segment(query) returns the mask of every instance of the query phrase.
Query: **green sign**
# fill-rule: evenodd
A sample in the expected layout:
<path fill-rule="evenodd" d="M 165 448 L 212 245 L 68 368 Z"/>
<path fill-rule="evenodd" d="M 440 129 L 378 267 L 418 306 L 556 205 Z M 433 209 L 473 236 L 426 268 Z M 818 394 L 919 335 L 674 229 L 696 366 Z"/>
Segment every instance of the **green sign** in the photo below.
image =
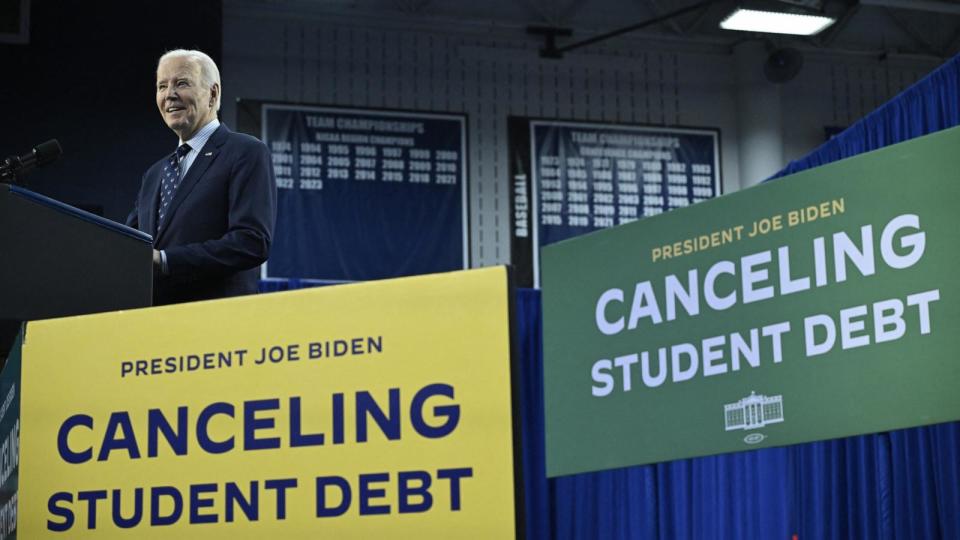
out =
<path fill-rule="evenodd" d="M 960 277 L 960 226 L 956 217 L 960 194 L 960 129 L 952 129 L 838 162 L 683 209 L 545 247 L 542 252 L 547 464 L 548 477 L 713 454 L 848 436 L 960 419 Z"/>

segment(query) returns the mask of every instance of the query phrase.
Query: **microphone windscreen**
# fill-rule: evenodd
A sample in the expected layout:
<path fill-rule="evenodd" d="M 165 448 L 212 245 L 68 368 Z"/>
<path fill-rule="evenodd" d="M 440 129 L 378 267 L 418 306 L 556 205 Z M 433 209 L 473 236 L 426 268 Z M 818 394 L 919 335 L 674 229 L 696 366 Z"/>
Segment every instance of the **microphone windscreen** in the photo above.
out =
<path fill-rule="evenodd" d="M 35 154 L 36 152 L 37 165 L 44 165 L 55 161 L 62 153 L 62 149 L 59 143 L 56 139 L 52 139 L 37 145 L 34 149 Z"/>

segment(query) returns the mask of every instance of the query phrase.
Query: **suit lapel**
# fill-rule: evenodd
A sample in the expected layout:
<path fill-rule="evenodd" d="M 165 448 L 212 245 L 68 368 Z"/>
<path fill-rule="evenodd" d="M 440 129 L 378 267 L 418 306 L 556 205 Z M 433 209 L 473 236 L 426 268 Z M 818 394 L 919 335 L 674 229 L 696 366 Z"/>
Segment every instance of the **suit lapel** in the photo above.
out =
<path fill-rule="evenodd" d="M 229 132 L 225 125 L 221 124 L 200 151 L 178 187 L 170 204 L 165 221 L 162 225 L 162 229 L 157 232 L 157 242 L 177 216 L 177 211 L 183 202 L 194 188 L 200 181 L 220 152 L 220 148 L 224 143 Z"/>
<path fill-rule="evenodd" d="M 145 188 L 146 199 L 141 201 L 138 218 L 141 224 L 141 230 L 157 237 L 157 212 L 159 201 L 159 196 L 160 178 L 162 174 L 162 166 L 155 175 L 151 175 L 148 180 L 151 184 Z"/>

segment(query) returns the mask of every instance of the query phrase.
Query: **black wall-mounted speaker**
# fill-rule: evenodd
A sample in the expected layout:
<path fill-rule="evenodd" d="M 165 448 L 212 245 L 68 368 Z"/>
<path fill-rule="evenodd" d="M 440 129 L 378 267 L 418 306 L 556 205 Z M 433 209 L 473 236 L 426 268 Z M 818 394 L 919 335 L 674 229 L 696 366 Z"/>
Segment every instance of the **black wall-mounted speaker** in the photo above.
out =
<path fill-rule="evenodd" d="M 767 80 L 774 83 L 785 83 L 795 78 L 802 68 L 804 60 L 802 53 L 796 49 L 790 48 L 779 48 L 770 53 L 764 65 L 764 74 Z"/>

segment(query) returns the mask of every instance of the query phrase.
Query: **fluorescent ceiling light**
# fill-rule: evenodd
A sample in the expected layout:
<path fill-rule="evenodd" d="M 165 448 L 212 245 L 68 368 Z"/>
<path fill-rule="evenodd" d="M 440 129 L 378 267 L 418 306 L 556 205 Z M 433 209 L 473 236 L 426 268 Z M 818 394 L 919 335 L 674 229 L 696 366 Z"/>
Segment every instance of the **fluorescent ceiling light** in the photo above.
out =
<path fill-rule="evenodd" d="M 720 23 L 722 29 L 755 32 L 800 35 L 815 35 L 835 22 L 835 19 L 829 17 L 778 12 L 763 11 L 738 8 Z"/>

